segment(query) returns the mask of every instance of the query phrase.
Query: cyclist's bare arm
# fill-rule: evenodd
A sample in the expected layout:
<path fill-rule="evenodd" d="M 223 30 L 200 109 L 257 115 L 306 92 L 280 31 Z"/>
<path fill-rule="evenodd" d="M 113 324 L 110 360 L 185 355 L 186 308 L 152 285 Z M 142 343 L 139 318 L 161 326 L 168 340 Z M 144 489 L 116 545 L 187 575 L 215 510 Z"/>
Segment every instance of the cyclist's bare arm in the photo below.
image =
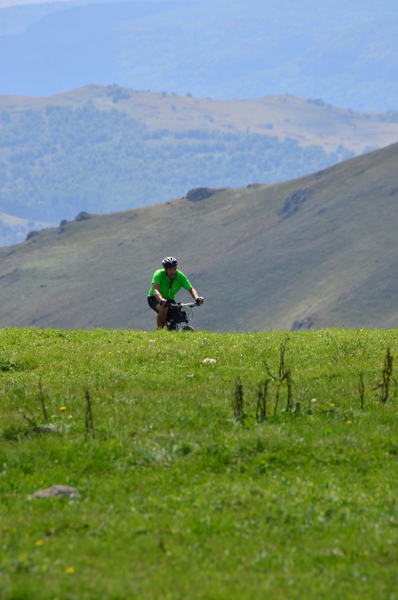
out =
<path fill-rule="evenodd" d="M 154 295 L 156 299 L 159 303 L 161 303 L 165 302 L 165 300 L 162 296 L 160 292 L 160 286 L 158 283 L 154 283 L 153 286 L 154 291 Z"/>
<path fill-rule="evenodd" d="M 194 300 L 200 304 L 201 304 L 204 302 L 204 298 L 199 295 L 197 291 L 193 286 L 189 291 L 189 292 Z"/>

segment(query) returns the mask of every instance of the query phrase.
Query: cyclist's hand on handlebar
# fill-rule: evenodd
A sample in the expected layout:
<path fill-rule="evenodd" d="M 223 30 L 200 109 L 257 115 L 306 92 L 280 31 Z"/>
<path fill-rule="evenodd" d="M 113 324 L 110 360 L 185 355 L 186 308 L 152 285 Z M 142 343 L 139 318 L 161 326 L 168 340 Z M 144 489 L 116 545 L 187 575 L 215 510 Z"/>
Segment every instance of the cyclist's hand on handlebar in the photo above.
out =
<path fill-rule="evenodd" d="M 196 298 L 196 304 L 198 304 L 199 305 L 204 303 L 204 298 L 200 296 Z"/>

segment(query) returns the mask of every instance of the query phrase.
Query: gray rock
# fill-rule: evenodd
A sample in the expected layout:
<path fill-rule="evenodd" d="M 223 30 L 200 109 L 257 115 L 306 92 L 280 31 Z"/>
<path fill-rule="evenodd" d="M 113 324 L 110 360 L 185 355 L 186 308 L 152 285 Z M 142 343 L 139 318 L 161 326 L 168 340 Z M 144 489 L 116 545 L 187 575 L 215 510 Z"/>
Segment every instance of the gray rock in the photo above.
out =
<path fill-rule="evenodd" d="M 73 498 L 79 498 L 80 496 L 79 492 L 74 488 L 69 486 L 63 485 L 57 485 L 57 484 L 45 489 L 37 491 L 30 496 L 31 499 L 35 499 L 53 497 L 60 497 L 58 496 Z"/>
<path fill-rule="evenodd" d="M 68 221 L 64 219 L 65 220 L 61 220 L 61 221 L 58 228 L 58 233 L 64 233 L 66 230 L 66 225 L 68 225 Z"/>
<path fill-rule="evenodd" d="M 54 434 L 61 433 L 61 429 L 58 427 L 54 425 L 50 424 L 46 425 L 40 426 L 35 427 L 33 431 L 36 433 L 41 434 Z"/>
<path fill-rule="evenodd" d="M 202 187 L 200 188 L 195 188 L 188 191 L 185 197 L 188 200 L 192 202 L 197 202 L 205 199 L 215 194 L 220 191 L 226 188 L 210 188 Z"/>
<path fill-rule="evenodd" d="M 82 211 L 78 213 L 74 220 L 77 222 L 79 222 L 87 220 L 91 218 L 91 216 L 88 212 L 84 211 Z"/>
<path fill-rule="evenodd" d="M 28 241 L 37 236 L 41 232 L 37 231 L 30 231 L 27 235 L 25 239 L 25 241 Z"/>

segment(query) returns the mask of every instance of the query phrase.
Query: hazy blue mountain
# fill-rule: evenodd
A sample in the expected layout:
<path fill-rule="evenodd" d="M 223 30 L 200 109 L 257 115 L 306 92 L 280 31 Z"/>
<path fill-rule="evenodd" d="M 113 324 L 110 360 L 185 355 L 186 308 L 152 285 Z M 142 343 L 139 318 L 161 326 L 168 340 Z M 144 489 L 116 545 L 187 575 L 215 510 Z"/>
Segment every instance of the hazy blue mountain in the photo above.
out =
<path fill-rule="evenodd" d="M 28 93 L 39 95 L 83 85 L 89 82 L 113 79 L 118 68 L 119 27 L 123 27 L 123 23 L 145 18 L 154 13 L 165 10 L 165 6 L 154 4 L 133 2 L 129 3 L 80 6 L 66 9 L 48 14 L 19 35 L 4 36 L 0 41 L 0 89 L 2 93 L 13 90 L 20 94 Z"/>
<path fill-rule="evenodd" d="M 31 26 L 45 16 L 51 13 L 64 10 L 71 7 L 74 3 L 69 3 L 66 5 L 62 3 L 51 2 L 47 3 L 32 4 L 30 5 L 24 4 L 8 8 L 6 7 L 0 7 L 0 36 L 20 34 L 27 30 Z"/>
<path fill-rule="evenodd" d="M 71 7 L 58 5 L 56 10 L 40 7 L 30 7 L 29 19 L 18 27 L 18 8 L 1 9 L 1 15 L 8 15 L 8 30 L 0 27 L 0 32 L 15 33 L 0 36 L 0 93 L 44 95 L 91 83 L 109 84 L 114 82 L 127 87 L 222 98 L 253 97 L 287 92 L 305 98 L 322 98 L 335 105 L 368 110 L 384 110 L 397 108 L 398 88 L 398 45 L 395 40 L 398 29 L 398 3 L 394 0 L 326 0 L 321 3 L 315 0 L 268 0 L 184 0 L 93 4 Z M 34 9 L 40 18 L 33 20 Z"/>

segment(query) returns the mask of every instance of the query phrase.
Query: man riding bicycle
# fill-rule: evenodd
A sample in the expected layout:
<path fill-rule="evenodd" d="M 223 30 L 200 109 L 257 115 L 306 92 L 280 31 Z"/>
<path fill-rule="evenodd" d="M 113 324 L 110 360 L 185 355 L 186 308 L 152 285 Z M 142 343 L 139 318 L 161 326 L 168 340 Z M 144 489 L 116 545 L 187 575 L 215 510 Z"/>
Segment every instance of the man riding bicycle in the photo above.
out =
<path fill-rule="evenodd" d="M 164 327 L 166 323 L 170 306 L 170 302 L 174 302 L 176 293 L 182 288 L 187 290 L 198 304 L 203 304 L 204 298 L 200 296 L 187 277 L 183 272 L 177 269 L 178 263 L 177 259 L 173 257 L 165 257 L 162 261 L 163 268 L 155 271 L 152 278 L 152 284 L 148 294 L 148 304 L 153 310 L 157 312 L 157 328 L 160 329 Z"/>

